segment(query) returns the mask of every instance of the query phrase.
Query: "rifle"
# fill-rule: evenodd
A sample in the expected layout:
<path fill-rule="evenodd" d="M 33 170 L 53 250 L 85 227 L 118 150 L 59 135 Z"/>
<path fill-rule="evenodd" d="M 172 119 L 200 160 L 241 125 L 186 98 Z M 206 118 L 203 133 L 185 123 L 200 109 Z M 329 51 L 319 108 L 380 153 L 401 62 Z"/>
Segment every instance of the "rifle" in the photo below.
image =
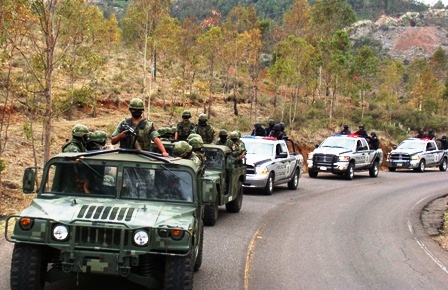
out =
<path fill-rule="evenodd" d="M 133 137 L 133 142 L 132 146 L 128 146 L 128 148 L 132 149 L 134 148 L 138 150 L 142 150 L 141 147 L 137 141 L 137 131 L 127 124 L 125 123 L 122 124 L 122 129 L 126 134 L 126 136 L 128 140 L 128 145 L 130 145 L 129 142 L 129 138 Z"/>

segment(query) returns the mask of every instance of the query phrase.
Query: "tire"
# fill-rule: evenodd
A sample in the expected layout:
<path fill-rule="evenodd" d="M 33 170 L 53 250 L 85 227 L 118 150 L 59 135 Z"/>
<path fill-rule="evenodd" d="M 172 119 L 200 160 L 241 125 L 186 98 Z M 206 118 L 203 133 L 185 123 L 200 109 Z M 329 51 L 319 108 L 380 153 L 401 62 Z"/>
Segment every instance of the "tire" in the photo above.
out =
<path fill-rule="evenodd" d="M 205 205 L 204 210 L 204 215 L 203 222 L 204 220 L 204 225 L 209 226 L 214 226 L 217 220 L 218 216 L 218 199 L 217 201 L 216 199 L 215 204 L 209 205 L 210 204 Z"/>
<path fill-rule="evenodd" d="M 243 190 L 242 183 L 240 182 L 238 182 L 238 193 L 236 199 L 235 199 L 230 202 L 226 204 L 226 211 L 232 213 L 238 213 L 240 210 L 242 206 L 243 198 Z"/>
<path fill-rule="evenodd" d="M 269 175 L 268 179 L 265 186 L 263 190 L 263 194 L 266 195 L 272 195 L 273 190 L 274 186 L 274 174 L 271 172 Z"/>
<path fill-rule="evenodd" d="M 425 170 L 425 161 L 426 160 L 422 159 L 419 164 L 417 170 L 419 172 L 424 172 Z"/>
<path fill-rule="evenodd" d="M 373 165 L 370 169 L 369 167 L 369 176 L 375 178 L 378 176 L 379 170 L 379 165 L 378 161 L 374 161 Z"/>
<path fill-rule="evenodd" d="M 396 168 L 394 167 L 388 167 L 388 170 L 391 172 L 395 172 L 396 170 Z"/>
<path fill-rule="evenodd" d="M 353 180 L 354 176 L 354 166 L 353 162 L 350 162 L 348 167 L 345 173 L 345 179 L 348 180 Z"/>
<path fill-rule="evenodd" d="M 318 171 L 309 170 L 308 172 L 309 176 L 309 177 L 314 178 L 316 178 L 318 175 Z"/>
<path fill-rule="evenodd" d="M 439 170 L 442 171 L 446 171 L 447 169 L 447 159 L 448 158 L 444 157 L 440 165 L 439 166 Z"/>
<path fill-rule="evenodd" d="M 293 175 L 291 180 L 288 183 L 288 189 L 292 190 L 296 190 L 298 188 L 299 180 L 299 172 L 297 168 L 296 168 Z"/>
<path fill-rule="evenodd" d="M 198 249 L 198 253 L 195 260 L 194 268 L 194 272 L 198 271 L 202 264 L 203 254 L 203 247 L 204 231 L 204 227 L 202 223 L 201 224 L 200 235 Z"/>
<path fill-rule="evenodd" d="M 45 281 L 45 277 L 47 270 L 48 263 L 44 259 L 44 251 L 43 247 L 32 245 L 16 243 L 13 250 L 11 263 L 10 282 L 11 290 L 27 289 L 36 290 L 44 289 Z"/>
<path fill-rule="evenodd" d="M 187 256 L 167 256 L 165 266 L 165 274 L 164 289 L 169 290 L 186 289 L 193 290 L 193 265 L 192 260 L 193 251 Z"/>

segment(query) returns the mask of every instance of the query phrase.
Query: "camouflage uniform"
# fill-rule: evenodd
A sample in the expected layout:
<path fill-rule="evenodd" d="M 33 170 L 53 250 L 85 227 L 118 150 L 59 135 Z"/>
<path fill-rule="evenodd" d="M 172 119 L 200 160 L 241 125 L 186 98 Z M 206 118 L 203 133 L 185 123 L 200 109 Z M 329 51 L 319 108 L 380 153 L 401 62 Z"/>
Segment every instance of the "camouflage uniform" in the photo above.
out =
<path fill-rule="evenodd" d="M 193 133 L 195 133 L 199 134 L 202 138 L 205 144 L 210 144 L 214 142 L 215 140 L 215 134 L 216 134 L 212 126 L 206 123 L 207 121 L 207 115 L 202 113 L 199 117 L 199 124 L 194 128 Z"/>
<path fill-rule="evenodd" d="M 105 144 L 107 140 L 107 133 L 103 131 L 99 130 L 98 130 L 94 132 L 90 132 L 88 135 L 87 142 L 87 151 L 96 150 L 100 150 L 104 149 Z"/>
<path fill-rule="evenodd" d="M 231 132 L 226 144 L 232 151 L 231 155 L 236 158 L 241 158 L 241 155 L 246 153 L 247 152 L 244 142 L 242 142 L 239 138 L 239 133 L 236 131 L 232 131 L 234 132 Z"/>
<path fill-rule="evenodd" d="M 176 142 L 173 151 L 174 156 L 192 160 L 198 167 L 199 168 L 201 168 L 201 160 L 197 155 L 196 153 L 192 151 L 193 147 L 185 141 L 178 141 L 180 142 Z"/>
<path fill-rule="evenodd" d="M 187 110 L 185 110 L 182 114 L 182 116 L 183 120 L 178 123 L 176 129 L 178 133 L 177 140 L 182 141 L 187 139 L 188 135 L 190 135 L 194 129 L 195 128 L 195 124 L 190 121 L 189 120 L 189 118 L 191 118 L 191 112 Z M 186 123 L 184 120 L 188 120 Z"/>
<path fill-rule="evenodd" d="M 88 129 L 85 125 L 77 124 L 73 127 L 72 132 L 72 139 L 66 142 L 62 147 L 62 152 L 87 152 L 86 144 L 87 136 L 89 133 Z"/>
<path fill-rule="evenodd" d="M 227 141 L 227 131 L 225 129 L 221 129 L 219 132 L 218 137 L 219 135 L 219 139 L 216 143 L 216 145 L 226 145 Z"/>
<path fill-rule="evenodd" d="M 199 135 L 198 137 L 194 137 L 189 139 L 188 141 L 189 145 L 191 145 L 193 149 L 193 153 L 197 155 L 197 156 L 200 160 L 200 169 L 203 170 L 204 170 L 206 162 L 206 157 L 204 153 L 202 152 L 203 142 L 202 138 Z"/>

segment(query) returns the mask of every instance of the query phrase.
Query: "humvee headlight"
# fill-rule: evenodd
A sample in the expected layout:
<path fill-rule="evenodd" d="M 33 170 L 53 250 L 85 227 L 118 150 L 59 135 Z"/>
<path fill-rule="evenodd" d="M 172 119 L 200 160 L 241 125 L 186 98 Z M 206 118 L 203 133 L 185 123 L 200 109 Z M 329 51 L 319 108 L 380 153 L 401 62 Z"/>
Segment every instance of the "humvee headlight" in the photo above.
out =
<path fill-rule="evenodd" d="M 135 245 L 140 246 L 144 246 L 148 244 L 149 238 L 148 233 L 144 230 L 137 230 L 134 234 L 134 236 L 133 240 Z"/>
<path fill-rule="evenodd" d="M 256 168 L 256 173 L 259 174 L 264 174 L 264 175 L 269 173 L 269 172 L 266 167 L 256 167 L 255 170 Z"/>
<path fill-rule="evenodd" d="M 20 228 L 23 230 L 27 230 L 31 229 L 32 225 L 33 225 L 34 221 L 33 219 L 26 217 L 21 217 L 19 221 Z"/>
<path fill-rule="evenodd" d="M 58 241 L 63 241 L 67 239 L 69 235 L 69 232 L 67 227 L 59 224 L 60 225 L 56 225 L 53 229 L 53 238 Z"/>
<path fill-rule="evenodd" d="M 178 240 L 182 239 L 183 235 L 184 235 L 184 231 L 182 230 L 176 229 L 172 229 L 171 232 L 171 236 L 174 240 Z"/>

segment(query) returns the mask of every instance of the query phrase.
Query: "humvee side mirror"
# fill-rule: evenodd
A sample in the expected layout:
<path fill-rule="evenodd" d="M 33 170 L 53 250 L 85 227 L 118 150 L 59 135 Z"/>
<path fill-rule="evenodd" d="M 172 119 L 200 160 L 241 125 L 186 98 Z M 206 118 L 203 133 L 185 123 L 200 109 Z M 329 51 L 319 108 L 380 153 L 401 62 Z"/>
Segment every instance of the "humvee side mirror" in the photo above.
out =
<path fill-rule="evenodd" d="M 207 179 L 203 179 L 202 182 L 202 186 L 201 199 L 202 203 L 214 203 L 216 200 L 216 193 L 215 184 L 213 180 Z"/>
<path fill-rule="evenodd" d="M 24 193 L 34 193 L 35 191 L 35 187 L 34 189 L 36 174 L 35 168 L 29 167 L 30 168 L 26 168 L 24 172 L 22 184 L 22 189 Z"/>

